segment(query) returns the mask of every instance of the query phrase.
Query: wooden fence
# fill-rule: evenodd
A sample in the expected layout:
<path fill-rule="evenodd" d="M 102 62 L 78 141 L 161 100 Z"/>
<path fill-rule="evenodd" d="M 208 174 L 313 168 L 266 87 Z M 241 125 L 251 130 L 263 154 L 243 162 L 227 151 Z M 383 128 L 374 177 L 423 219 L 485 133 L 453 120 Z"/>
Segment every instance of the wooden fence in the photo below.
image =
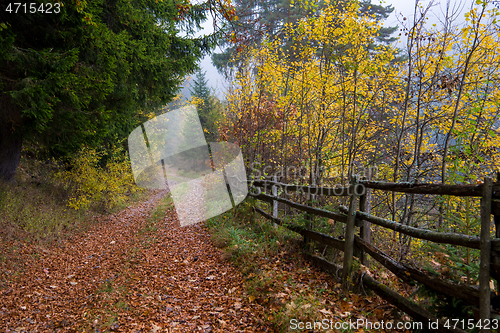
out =
<path fill-rule="evenodd" d="M 490 178 L 486 178 L 483 184 L 473 185 L 450 185 L 395 183 L 359 180 L 354 176 L 349 186 L 333 188 L 329 187 L 292 185 L 273 181 L 258 180 L 253 182 L 255 193 L 249 194 L 257 199 L 267 202 L 276 207 L 278 202 L 309 214 L 328 218 L 346 224 L 344 240 L 295 225 L 286 225 L 277 216 L 277 208 L 272 215 L 259 208 L 254 210 L 270 220 L 302 235 L 305 241 L 313 240 L 344 252 L 343 265 L 337 265 L 318 256 L 306 254 L 307 258 L 324 269 L 342 277 L 344 287 L 348 288 L 352 277 L 353 257 L 357 257 L 364 264 L 366 259 L 365 253 L 369 255 L 405 282 L 410 283 L 416 281 L 435 291 L 460 299 L 479 308 L 479 315 L 477 319 L 484 323 L 490 322 L 490 301 L 495 295 L 490 289 L 490 277 L 500 281 L 500 183 L 493 183 Z M 441 232 L 413 227 L 370 214 L 372 190 L 420 194 L 445 195 L 481 198 L 481 230 L 478 236 Z M 399 262 L 370 243 L 370 223 L 413 237 L 441 244 L 451 244 L 480 250 L 479 286 L 475 286 L 454 282 L 427 274 L 406 264 Z M 459 328 L 446 328 L 442 319 L 436 317 L 412 301 L 404 297 L 376 280 L 368 274 L 362 274 L 361 281 L 378 294 L 417 320 L 439 322 L 439 332 L 466 332 Z M 278 186 L 286 192 L 296 192 L 312 195 L 345 196 L 349 198 L 349 207 L 340 206 L 340 212 L 334 212 L 301 204 L 278 196 L 276 190 Z M 491 214 L 495 215 L 496 233 L 495 239 L 490 237 Z M 480 332 L 490 332 L 489 328 L 483 326 Z"/>

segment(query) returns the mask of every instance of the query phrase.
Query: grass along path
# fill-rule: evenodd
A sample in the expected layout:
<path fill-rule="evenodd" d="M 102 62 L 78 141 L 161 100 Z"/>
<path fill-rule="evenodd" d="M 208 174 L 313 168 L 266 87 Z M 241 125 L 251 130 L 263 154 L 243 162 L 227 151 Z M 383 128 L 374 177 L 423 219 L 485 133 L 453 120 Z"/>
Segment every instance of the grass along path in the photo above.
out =
<path fill-rule="evenodd" d="M 271 332 L 265 321 L 260 320 L 264 310 L 258 303 L 251 302 L 243 289 L 242 276 L 230 263 L 221 260 L 221 251 L 212 245 L 209 235 L 202 224 L 180 227 L 165 191 L 157 192 L 144 202 L 107 217 L 101 217 L 87 233 L 78 235 L 59 245 L 45 249 L 36 260 L 19 275 L 4 283 L 0 292 L 0 328 L 6 332 L 228 332 Z"/>

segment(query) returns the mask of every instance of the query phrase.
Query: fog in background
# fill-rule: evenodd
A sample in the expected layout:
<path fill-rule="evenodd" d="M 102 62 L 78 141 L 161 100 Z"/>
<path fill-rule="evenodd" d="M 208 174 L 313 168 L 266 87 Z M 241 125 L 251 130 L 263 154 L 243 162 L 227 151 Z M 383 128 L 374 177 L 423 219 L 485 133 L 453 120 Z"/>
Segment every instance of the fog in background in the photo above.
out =
<path fill-rule="evenodd" d="M 206 72 L 206 77 L 209 85 L 217 97 L 224 101 L 225 98 L 224 93 L 226 92 L 229 84 L 217 71 L 211 61 L 210 55 L 206 55 L 200 62 L 200 68 Z M 390 1 L 384 1 L 380 3 L 385 6 L 391 5 L 395 8 L 393 12 L 384 23 L 385 26 L 401 26 L 400 22 L 404 16 L 410 22 L 412 22 L 415 4 L 415 0 L 392 0 Z M 430 11 L 429 20 L 429 24 L 437 23 L 439 27 L 439 21 L 438 17 L 443 16 L 442 14 L 446 6 L 446 1 L 435 1 L 434 5 Z M 212 20 L 210 17 L 203 25 L 204 29 L 197 34 L 197 36 L 210 33 L 213 31 L 213 25 Z M 189 89 L 190 85 L 189 82 L 193 78 L 188 78 L 184 84 L 182 91 L 183 95 L 188 99 L 190 95 Z M 450 6 L 462 4 L 461 5 L 462 10 L 465 2 L 450 1 Z M 419 3 L 426 7 L 431 1 L 420 1 Z M 403 49 L 405 41 L 403 40 L 396 45 Z M 218 47 L 215 52 L 221 52 Z M 377 2 L 372 0 L 372 4 Z M 395 32 L 396 37 L 399 32 Z M 468 6 L 470 1 L 466 2 Z"/>

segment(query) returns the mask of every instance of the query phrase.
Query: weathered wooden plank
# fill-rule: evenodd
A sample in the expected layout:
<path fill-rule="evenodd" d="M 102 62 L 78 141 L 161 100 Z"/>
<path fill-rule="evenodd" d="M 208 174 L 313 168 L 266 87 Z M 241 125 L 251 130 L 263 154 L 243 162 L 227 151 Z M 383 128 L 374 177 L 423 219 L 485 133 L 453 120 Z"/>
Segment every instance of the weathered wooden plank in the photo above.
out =
<path fill-rule="evenodd" d="M 445 322 L 441 319 L 439 319 L 426 310 L 422 308 L 415 303 L 405 298 L 385 285 L 379 282 L 367 274 L 363 274 L 363 282 L 378 295 L 405 312 L 413 318 L 423 323 L 425 329 L 432 329 L 431 331 L 447 333 L 452 332 L 465 333 L 467 332 L 456 327 L 455 329 L 451 328 L 449 329 L 445 328 Z M 437 323 L 438 323 L 436 329 L 426 326 L 430 323 Z"/>
<path fill-rule="evenodd" d="M 249 194 L 248 195 L 253 197 L 259 200 L 264 201 L 269 203 L 273 203 L 274 200 L 273 197 L 262 193 L 255 193 L 249 192 Z"/>
<path fill-rule="evenodd" d="M 297 232 L 306 237 L 312 240 L 318 241 L 321 244 L 330 246 L 339 250 L 344 251 L 345 245 L 345 241 L 340 240 L 328 235 L 314 231 L 305 229 L 301 227 L 297 226 L 285 226 L 291 230 Z"/>
<path fill-rule="evenodd" d="M 363 220 L 400 232 L 413 237 L 427 240 L 438 243 L 456 245 L 477 249 L 479 249 L 480 243 L 480 238 L 472 236 L 450 233 L 445 233 L 408 226 L 386 219 L 374 216 L 373 215 L 357 211 L 356 214 L 356 226 L 361 226 Z M 284 203 L 296 209 L 332 219 L 345 223 L 347 220 L 347 216 L 339 213 L 332 212 L 317 208 L 314 208 L 285 199 L 271 196 L 262 193 L 257 195 L 249 194 L 258 199 L 269 202 L 276 200 Z M 495 250 L 500 248 L 500 239 L 492 243 Z M 339 206 L 341 211 L 348 213 L 348 208 L 344 206 Z"/>
<path fill-rule="evenodd" d="M 259 208 L 255 207 L 253 207 L 254 211 L 257 212 L 268 219 L 273 221 L 275 223 L 281 225 L 283 225 L 283 221 L 280 219 L 273 216 L 269 214 L 263 210 Z"/>
<path fill-rule="evenodd" d="M 278 218 L 278 201 L 273 200 L 273 217 Z M 278 190 L 277 186 L 272 186 L 272 195 L 276 197 L 278 196 Z M 274 182 L 276 182 L 277 178 L 275 174 L 274 178 Z"/>
<path fill-rule="evenodd" d="M 355 248 L 354 255 L 359 257 L 360 249 L 364 251 L 404 281 L 408 283 L 414 280 L 421 283 L 434 290 L 456 298 L 462 299 L 479 307 L 479 289 L 473 286 L 458 284 L 444 280 L 440 278 L 430 276 L 425 273 L 420 271 L 405 264 L 401 264 L 372 245 L 364 241 L 359 237 L 355 235 Z M 344 251 L 345 242 L 328 235 L 305 229 L 299 226 L 285 226 L 287 228 L 311 239 L 340 250 Z M 272 216 L 259 208 L 254 209 L 267 218 L 274 221 L 283 226 L 282 220 L 273 218 Z"/>
<path fill-rule="evenodd" d="M 356 213 L 358 202 L 358 196 L 354 193 L 350 198 L 349 210 L 346 223 L 345 238 L 344 254 L 343 267 L 343 280 L 344 290 L 347 291 L 351 283 L 349 281 L 351 276 L 354 252 L 354 243 L 355 229 Z M 357 176 L 353 176 L 352 183 L 351 187 L 354 188 L 358 181 Z"/>
<path fill-rule="evenodd" d="M 494 271 L 490 272 L 496 276 L 494 277 L 500 276 L 500 264 L 497 263 L 499 260 L 495 258 L 500 257 L 500 238 L 496 238 L 491 240 L 491 260 L 490 269 Z M 479 249 L 479 242 L 480 242 L 478 237 L 467 236 L 465 237 L 470 237 L 468 242 L 471 248 Z M 258 208 L 255 210 L 260 213 L 269 219 L 279 224 L 283 222 L 279 219 L 275 219 L 270 215 Z M 260 196 L 256 196 L 256 198 L 269 202 L 273 202 L 272 197 L 265 195 Z M 339 247 L 344 245 L 339 245 L 328 244 L 320 240 L 316 239 L 326 245 L 330 245 L 343 251 L 343 248 Z M 448 233 L 440 233 L 431 231 L 431 233 L 437 234 L 438 239 L 436 240 L 440 241 L 439 237 L 441 234 L 448 235 Z M 450 242 L 450 244 L 461 245 L 459 240 L 459 242 Z M 361 220 L 357 218 L 357 225 L 361 225 Z M 327 217 L 335 219 L 337 216 L 328 215 Z M 374 223 L 383 226 L 385 226 L 385 224 Z M 389 220 L 385 220 L 393 223 L 397 223 Z M 344 222 L 340 219 L 336 219 L 342 222 Z M 341 216 L 345 219 L 345 215 Z M 420 230 L 422 229 L 412 228 L 414 229 Z M 413 228 L 406 226 L 402 226 L 404 227 Z M 397 230 L 396 231 L 402 232 L 403 231 Z M 300 208 L 294 207 L 300 210 Z M 336 214 L 331 212 L 329 213 Z M 394 228 L 390 229 L 395 230 Z"/>
<path fill-rule="evenodd" d="M 479 286 L 480 309 L 479 314 L 479 318 L 483 323 L 490 319 L 490 293 L 491 295 L 490 286 L 490 265 L 491 243 L 490 237 L 491 217 L 491 204 L 493 183 L 492 179 L 487 177 L 484 182 L 481 204 L 481 211 L 480 254 Z M 482 333 L 490 332 L 492 331 L 484 326 L 480 328 Z"/>
<path fill-rule="evenodd" d="M 491 239 L 491 243 L 490 266 L 490 274 L 493 279 L 497 280 L 497 284 L 500 280 L 500 238 Z"/>
<path fill-rule="evenodd" d="M 413 237 L 431 241 L 436 243 L 456 245 L 472 248 L 479 249 L 480 243 L 480 238 L 472 236 L 464 235 L 453 233 L 446 233 L 412 227 L 406 225 L 358 211 L 355 216 L 361 220 L 366 220 L 370 222 Z M 347 214 L 348 210 L 346 206 L 340 206 L 339 209 Z"/>
<path fill-rule="evenodd" d="M 304 259 L 311 262 L 326 272 L 330 273 L 338 279 L 340 280 L 342 278 L 341 276 L 342 270 L 342 266 L 336 264 L 332 262 L 330 262 L 322 258 L 308 254 L 309 253 L 303 253 Z"/>
<path fill-rule="evenodd" d="M 460 299 L 464 300 L 469 304 L 480 305 L 479 294 L 479 288 L 469 285 L 459 284 L 437 277 L 431 276 L 421 271 L 403 263 L 398 262 L 377 248 L 363 241 L 360 237 L 356 237 L 356 246 L 364 250 L 384 266 L 404 281 L 408 283 L 414 280 L 425 285 L 427 287 L 441 293 Z M 491 297 L 495 296 L 492 292 Z"/>
<path fill-rule="evenodd" d="M 360 198 L 360 211 L 370 214 L 371 212 L 371 189 L 367 188 L 364 194 Z M 360 229 L 360 237 L 368 243 L 371 243 L 371 223 L 363 220 Z M 360 261 L 364 266 L 368 265 L 368 260 L 366 255 L 361 251 L 360 257 Z"/>
<path fill-rule="evenodd" d="M 492 256 L 500 256 L 500 238 L 493 238 L 495 239 L 491 239 L 491 248 Z"/>
<path fill-rule="evenodd" d="M 500 199 L 492 199 L 491 213 L 496 216 L 499 216 L 499 224 L 500 222 Z"/>
<path fill-rule="evenodd" d="M 363 251 L 364 251 L 371 256 L 385 267 L 395 274 L 399 278 L 408 283 L 413 281 L 410 276 L 410 274 L 405 274 L 406 270 L 404 266 L 386 254 L 357 236 L 355 240 L 356 245 Z"/>
<path fill-rule="evenodd" d="M 300 226 L 289 225 L 285 225 L 281 219 L 275 218 L 270 214 L 259 208 L 254 207 L 254 211 L 258 212 L 260 214 L 270 220 L 276 223 L 285 227 L 290 230 L 298 233 L 305 237 L 319 242 L 322 244 L 327 245 L 340 250 L 344 252 L 344 241 L 337 239 L 332 236 L 306 229 Z"/>
<path fill-rule="evenodd" d="M 454 185 L 432 184 L 399 183 L 363 180 L 359 183 L 369 188 L 387 191 L 408 193 L 423 194 L 445 195 L 464 196 L 481 197 L 483 192 L 483 184 L 471 185 Z M 496 196 L 500 195 L 500 183 L 496 183 L 492 186 Z"/>
<path fill-rule="evenodd" d="M 491 245 L 491 254 L 490 273 L 492 277 L 496 280 L 497 286 L 500 281 L 500 255 L 499 251 L 496 251 L 495 247 L 494 240 L 492 240 Z M 495 238 L 500 238 L 500 199 L 492 199 L 491 213 L 494 215 L 495 231 Z M 500 172 L 497 172 L 496 181 L 500 183 Z"/>
<path fill-rule="evenodd" d="M 328 261 L 322 258 L 312 255 L 305 253 L 303 253 L 303 255 L 306 260 L 311 262 L 325 271 L 333 275 L 338 279 L 341 279 L 341 273 L 343 269 L 343 267 L 334 263 Z"/>

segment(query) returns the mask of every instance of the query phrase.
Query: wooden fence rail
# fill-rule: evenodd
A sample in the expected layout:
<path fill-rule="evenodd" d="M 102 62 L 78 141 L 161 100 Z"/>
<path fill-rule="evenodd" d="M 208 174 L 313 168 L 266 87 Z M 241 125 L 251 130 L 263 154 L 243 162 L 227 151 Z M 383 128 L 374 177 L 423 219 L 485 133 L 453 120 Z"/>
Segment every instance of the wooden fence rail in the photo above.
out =
<path fill-rule="evenodd" d="M 457 245 L 476 249 L 480 249 L 480 237 L 476 237 L 467 235 L 453 233 L 437 232 L 436 231 L 412 227 L 386 219 L 381 218 L 373 215 L 358 211 L 355 214 L 357 219 L 368 221 L 372 223 L 412 237 L 426 240 L 442 244 L 446 244 Z M 339 209 L 346 214 L 350 211 L 346 206 L 339 206 Z"/>
<path fill-rule="evenodd" d="M 306 213 L 331 219 L 347 224 L 343 240 L 296 225 L 286 225 L 277 216 L 276 211 L 272 215 L 257 207 L 255 211 L 270 220 L 302 235 L 304 239 L 313 240 L 344 252 L 343 267 L 316 256 L 307 255 L 310 260 L 337 275 L 341 271 L 343 284 L 347 288 L 353 274 L 352 269 L 353 256 L 364 262 L 366 253 L 408 284 L 418 282 L 435 291 L 460 299 L 479 308 L 479 319 L 483 322 L 490 319 L 490 299 L 496 295 L 490 289 L 490 276 L 498 280 L 500 276 L 500 238 L 490 239 L 491 215 L 497 213 L 496 205 L 500 194 L 500 184 L 492 182 L 491 178 L 486 178 L 483 184 L 473 185 L 442 185 L 430 184 L 386 183 L 353 178 L 349 186 L 336 188 L 328 187 L 293 185 L 272 181 L 254 181 L 253 186 L 266 190 L 273 188 L 273 195 L 268 195 L 260 190 L 250 194 L 257 199 L 273 204 L 279 202 Z M 370 214 L 370 192 L 359 191 L 359 185 L 375 190 L 420 194 L 428 194 L 481 197 L 481 232 L 479 237 L 454 233 L 447 233 L 413 227 Z M 397 261 L 371 244 L 367 227 L 371 223 L 393 230 L 409 236 L 437 243 L 462 246 L 480 250 L 480 266 L 479 287 L 456 283 L 436 277 Z M 276 190 L 277 186 L 286 191 L 308 194 L 349 197 L 349 207 L 339 206 L 340 213 L 304 205 L 278 196 Z M 380 283 L 367 274 L 363 274 L 361 280 L 383 297 L 414 317 L 419 319 L 434 320 L 435 318 L 421 307 Z M 360 227 L 360 236 L 355 235 L 355 227 Z M 483 327 L 480 332 L 491 332 Z M 444 330 L 445 331 L 464 332 L 459 330 Z M 497 236 L 499 232 L 497 224 Z"/>
<path fill-rule="evenodd" d="M 359 184 L 367 188 L 387 191 L 413 194 L 442 195 L 446 195 L 468 197 L 481 197 L 484 184 L 470 185 L 453 185 L 431 184 L 399 183 L 385 182 L 365 180 L 360 180 Z M 305 194 L 332 196 L 350 196 L 350 186 L 338 187 L 311 186 L 287 184 L 279 182 L 266 180 L 253 180 L 253 185 L 258 187 L 267 188 L 275 186 L 281 189 L 286 193 L 293 192 L 297 192 Z M 491 209 L 493 215 L 500 215 L 500 183 L 494 183 L 492 189 L 492 196 Z"/>

